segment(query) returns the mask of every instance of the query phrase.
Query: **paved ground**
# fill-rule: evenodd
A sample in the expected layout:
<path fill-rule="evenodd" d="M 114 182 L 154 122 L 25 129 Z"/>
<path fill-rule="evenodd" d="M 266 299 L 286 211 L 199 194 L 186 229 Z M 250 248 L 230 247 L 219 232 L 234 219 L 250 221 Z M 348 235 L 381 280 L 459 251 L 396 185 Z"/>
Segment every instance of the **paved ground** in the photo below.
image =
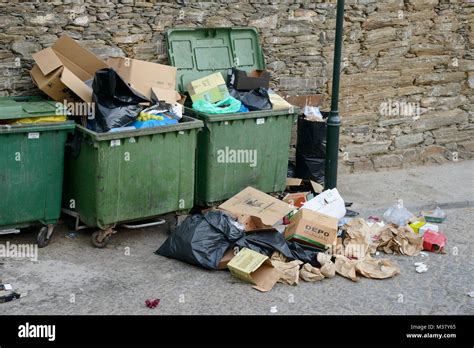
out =
<path fill-rule="evenodd" d="M 0 258 L 0 278 L 25 296 L 17 301 L 0 304 L 0 314 L 266 314 L 314 314 L 474 314 L 474 299 L 465 294 L 474 290 L 474 237 L 472 229 L 474 213 L 474 188 L 473 177 L 474 161 L 386 172 L 348 175 L 339 178 L 339 188 L 345 200 L 354 202 L 353 208 L 366 217 L 370 214 L 379 214 L 399 197 L 405 200 L 407 206 L 416 208 L 435 201 L 447 208 L 448 221 L 441 226 L 448 236 L 447 255 L 430 254 L 426 257 L 388 256 L 400 264 L 401 274 L 391 279 L 383 280 L 360 279 L 357 283 L 338 276 L 315 283 L 302 282 L 297 286 L 277 284 L 270 293 L 261 293 L 235 278 L 226 271 L 208 271 L 153 254 L 167 237 L 167 226 L 137 230 L 120 230 L 111 240 L 106 249 L 95 249 L 90 244 L 90 231 L 83 231 L 74 239 L 66 238 L 67 229 L 64 225 L 56 231 L 53 241 L 47 248 L 39 249 L 38 261 L 20 260 Z M 34 233 L 23 233 L 19 235 L 0 236 L 0 243 L 32 243 Z M 143 305 L 146 298 L 161 298 L 161 304 L 153 311 Z M 421 260 L 429 266 L 428 273 L 416 274 L 413 263 Z"/>

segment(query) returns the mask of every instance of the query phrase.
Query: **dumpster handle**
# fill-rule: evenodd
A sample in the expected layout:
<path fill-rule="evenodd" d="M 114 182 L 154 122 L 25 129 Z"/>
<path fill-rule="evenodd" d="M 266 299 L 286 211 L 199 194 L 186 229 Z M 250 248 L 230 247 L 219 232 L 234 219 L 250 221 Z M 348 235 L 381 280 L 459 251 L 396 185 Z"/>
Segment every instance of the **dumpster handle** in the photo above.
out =
<path fill-rule="evenodd" d="M 160 219 L 157 221 L 149 223 L 138 224 L 136 225 L 124 224 L 120 225 L 123 226 L 128 229 L 135 229 L 154 226 L 165 224 L 167 222 L 163 219 Z"/>

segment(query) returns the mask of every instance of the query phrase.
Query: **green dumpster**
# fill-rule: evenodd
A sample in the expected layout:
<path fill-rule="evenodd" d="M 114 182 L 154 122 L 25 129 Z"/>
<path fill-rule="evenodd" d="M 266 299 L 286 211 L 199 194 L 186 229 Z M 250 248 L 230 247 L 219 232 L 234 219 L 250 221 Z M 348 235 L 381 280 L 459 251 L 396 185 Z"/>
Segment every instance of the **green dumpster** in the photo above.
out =
<path fill-rule="evenodd" d="M 194 194 L 196 143 L 196 135 L 203 125 L 201 121 L 184 116 L 179 124 L 125 131 L 102 133 L 97 133 L 81 126 L 76 126 L 76 136 L 81 139 L 79 147 L 66 156 L 66 171 L 63 211 L 74 216 L 88 227 L 100 227 L 92 235 L 92 243 L 97 247 L 105 247 L 116 224 L 144 220 L 170 212 L 190 210 L 193 206 Z M 76 223 L 76 229 L 80 226 Z"/>
<path fill-rule="evenodd" d="M 41 121 L 40 117 L 48 117 L 66 114 L 64 108 L 59 107 L 53 102 L 45 100 L 40 97 L 0 97 L 0 233 L 16 233 L 22 228 L 39 224 L 45 225 L 38 234 L 37 239 L 39 247 L 44 247 L 49 243 L 54 227 L 60 215 L 64 165 L 64 152 L 67 133 L 74 129 L 74 121 L 39 123 L 33 119 Z M 34 123 L 16 124 L 11 122 L 24 122 L 27 117 Z"/>
<path fill-rule="evenodd" d="M 229 198 L 249 185 L 267 193 L 282 192 L 285 188 L 291 129 L 299 110 L 295 106 L 288 109 L 217 115 L 198 112 L 190 108 L 185 108 L 186 114 L 204 121 L 204 130 L 199 133 L 196 172 L 196 191 L 195 202 L 200 205 L 212 205 Z M 248 71 L 255 69 L 260 70 L 265 69 L 264 57 L 258 39 L 258 31 L 254 28 L 179 28 L 169 29 L 167 33 L 167 45 L 170 63 L 178 68 L 177 85 L 181 92 L 185 92 L 188 84 L 192 81 L 220 71 L 225 79 L 229 68 L 235 67 Z"/>

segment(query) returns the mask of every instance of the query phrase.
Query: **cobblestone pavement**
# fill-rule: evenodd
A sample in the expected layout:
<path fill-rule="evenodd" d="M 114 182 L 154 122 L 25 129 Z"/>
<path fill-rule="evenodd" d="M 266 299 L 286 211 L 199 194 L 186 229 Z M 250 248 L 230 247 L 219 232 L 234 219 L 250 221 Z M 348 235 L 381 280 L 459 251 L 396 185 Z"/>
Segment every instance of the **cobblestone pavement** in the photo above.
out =
<path fill-rule="evenodd" d="M 362 278 L 356 283 L 340 276 L 315 283 L 300 282 L 297 287 L 278 283 L 270 293 L 260 293 L 224 271 L 208 271 L 174 260 L 152 254 L 167 238 L 167 226 L 137 230 L 120 230 L 111 240 L 106 250 L 93 248 L 90 243 L 90 231 L 82 231 L 73 239 L 65 238 L 68 230 L 64 225 L 58 228 L 50 245 L 39 251 L 38 261 L 0 259 L 0 278 L 11 285 L 25 297 L 13 302 L 0 304 L 0 314 L 249 314 L 474 314 L 474 299 L 466 294 L 474 289 L 473 227 L 474 208 L 467 203 L 463 208 L 447 209 L 448 221 L 441 225 L 448 237 L 447 254 L 442 255 L 429 253 L 427 257 L 392 256 L 381 253 L 378 257 L 388 257 L 398 263 L 402 273 L 390 279 L 378 280 Z M 404 175 L 410 175 L 405 171 L 392 171 L 371 177 L 370 186 L 375 190 Z M 23 233 L 18 235 L 0 236 L 0 243 L 31 243 L 35 233 Z M 359 201 L 353 205 L 365 216 L 383 213 L 383 206 L 366 205 Z M 152 310 L 145 307 L 144 301 L 150 298 L 161 298 L 160 306 Z M 420 274 L 416 273 L 414 263 L 418 261 L 426 261 L 428 272 Z M 458 187 L 465 188 L 457 194 L 467 199 L 466 193 L 472 198 L 467 182 L 457 182 Z M 408 180 L 402 190 L 417 192 L 416 185 Z M 358 179 L 354 176 L 340 178 L 342 193 L 345 189 L 342 183 Z M 469 162 L 455 169 L 470 170 Z M 427 168 L 444 172 L 445 166 Z M 357 198 L 357 192 L 346 193 L 349 198 Z M 384 205 L 391 197 L 380 197 Z M 434 193 L 429 199 L 440 201 Z M 452 201 L 463 201 L 453 196 Z M 419 199 L 420 205 L 427 202 Z M 359 182 L 364 182 L 361 175 Z"/>

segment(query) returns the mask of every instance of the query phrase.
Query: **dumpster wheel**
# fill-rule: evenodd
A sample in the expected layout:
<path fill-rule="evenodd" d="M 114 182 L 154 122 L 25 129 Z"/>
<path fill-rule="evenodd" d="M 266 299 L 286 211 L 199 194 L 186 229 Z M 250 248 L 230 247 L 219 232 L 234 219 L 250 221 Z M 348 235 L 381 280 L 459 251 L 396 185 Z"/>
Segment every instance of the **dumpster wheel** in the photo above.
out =
<path fill-rule="evenodd" d="M 91 237 L 91 241 L 94 246 L 98 248 L 105 248 L 108 243 L 109 240 L 111 235 L 112 235 L 113 231 L 112 229 L 108 229 L 106 230 L 98 230 L 94 232 L 93 233 Z"/>
<path fill-rule="evenodd" d="M 37 244 L 39 248 L 41 248 L 45 247 L 49 244 L 54 229 L 54 225 L 49 225 L 47 226 L 43 226 L 40 230 L 37 236 Z"/>

